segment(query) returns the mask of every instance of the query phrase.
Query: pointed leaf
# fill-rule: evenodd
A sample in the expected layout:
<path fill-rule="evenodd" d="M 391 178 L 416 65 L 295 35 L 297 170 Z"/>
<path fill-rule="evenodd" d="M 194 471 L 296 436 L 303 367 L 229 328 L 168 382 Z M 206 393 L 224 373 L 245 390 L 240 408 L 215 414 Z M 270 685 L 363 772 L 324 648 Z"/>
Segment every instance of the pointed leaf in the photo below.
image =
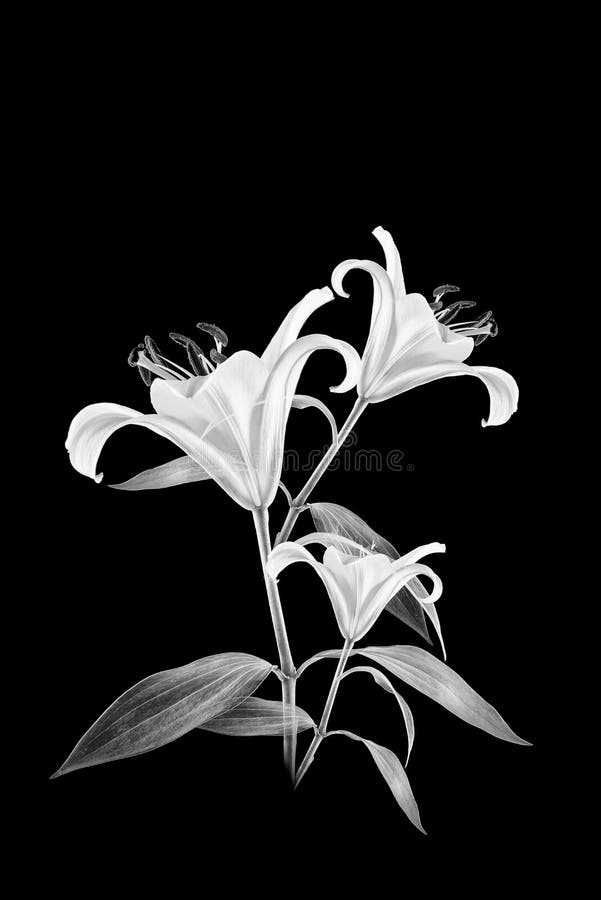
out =
<path fill-rule="evenodd" d="M 399 705 L 404 720 L 408 738 L 408 750 L 405 766 L 408 763 L 415 737 L 415 728 L 413 716 L 409 707 L 405 700 L 395 689 L 387 677 L 380 671 L 370 666 L 356 666 L 344 672 L 342 678 L 356 672 L 364 672 L 370 674 L 380 687 L 393 694 Z"/>
<path fill-rule="evenodd" d="M 426 833 L 421 823 L 419 812 L 407 775 L 398 757 L 389 749 L 348 731 L 336 731 L 329 734 L 340 734 L 363 743 L 369 751 L 380 772 L 387 783 L 397 802 L 414 826 L 423 833 Z"/>
<path fill-rule="evenodd" d="M 494 708 L 478 694 L 456 673 L 445 664 L 428 652 L 420 648 L 412 646 L 362 647 L 358 652 L 381 665 L 401 679 L 440 704 L 467 723 L 479 728 L 500 739 L 523 745 L 530 744 L 515 734 Z"/>
<path fill-rule="evenodd" d="M 355 542 L 371 552 L 384 554 L 393 559 L 398 559 L 401 555 L 392 544 L 376 532 L 358 516 L 344 507 L 333 503 L 310 503 L 310 509 L 317 532 L 329 532 Z M 430 643 L 424 612 L 422 607 L 408 587 L 402 587 L 385 608 L 388 611 L 416 631 Z M 341 552 L 352 552 L 342 540 L 336 548 Z"/>
<path fill-rule="evenodd" d="M 188 456 L 184 455 L 162 465 L 144 471 L 122 483 L 110 485 L 113 489 L 132 491 L 161 489 L 187 483 L 208 480 L 211 476 L 197 463 Z"/>
<path fill-rule="evenodd" d="M 304 710 L 297 706 L 293 712 L 288 706 L 284 717 L 283 702 L 263 699 L 256 697 L 250 697 L 235 708 L 227 711 L 200 726 L 202 730 L 235 736 L 278 736 L 288 733 L 296 726 L 296 731 L 300 732 L 313 728 L 315 724 L 311 718 Z"/>
<path fill-rule="evenodd" d="M 378 663 L 422 693 L 434 700 L 467 723 L 479 728 L 496 737 L 520 745 L 531 746 L 530 742 L 524 740 L 515 734 L 494 708 L 471 688 L 460 676 L 444 663 L 423 649 L 408 645 L 358 648 L 351 650 L 350 655 L 360 654 Z M 321 651 L 303 663 L 297 670 L 297 677 L 317 660 L 339 658 L 342 650 Z"/>
<path fill-rule="evenodd" d="M 274 667 L 263 659 L 244 653 L 224 653 L 203 658 L 185 666 L 160 672 L 143 679 L 118 698 L 86 732 L 54 777 L 78 769 L 147 752 L 170 742 L 194 728 L 240 704 L 252 694 Z"/>

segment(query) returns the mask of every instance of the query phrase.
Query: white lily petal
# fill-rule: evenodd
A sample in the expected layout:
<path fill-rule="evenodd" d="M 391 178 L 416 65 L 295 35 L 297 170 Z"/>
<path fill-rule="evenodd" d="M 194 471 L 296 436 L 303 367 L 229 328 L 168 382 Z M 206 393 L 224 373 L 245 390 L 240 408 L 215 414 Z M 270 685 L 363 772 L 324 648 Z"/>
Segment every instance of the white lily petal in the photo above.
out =
<path fill-rule="evenodd" d="M 323 288 L 312 290 L 290 310 L 266 349 L 261 358 L 270 371 L 284 351 L 296 340 L 301 329 L 311 314 L 326 303 L 335 298 L 328 286 Z"/>
<path fill-rule="evenodd" d="M 391 234 L 380 226 L 371 231 L 383 248 L 386 260 L 386 270 L 392 282 L 394 290 L 395 298 L 406 294 L 405 284 L 403 275 L 401 262 L 399 253 Z"/>
<path fill-rule="evenodd" d="M 377 391 L 369 397 L 370 402 L 375 403 L 380 402 L 414 388 L 442 378 L 463 375 L 471 375 L 480 378 L 488 389 L 491 404 L 488 420 L 482 420 L 482 426 L 504 424 L 517 409 L 519 389 L 513 376 L 501 369 L 491 367 L 473 366 L 458 362 L 442 362 L 413 369 L 400 373 L 394 377 L 384 379 Z"/>
<path fill-rule="evenodd" d="M 443 638 L 441 625 L 435 603 L 422 603 L 424 611 L 432 623 L 440 642 L 443 659 L 445 662 L 447 658 L 445 643 Z M 411 590 L 411 584 L 415 584 L 413 582 L 406 586 Z M 416 598 L 421 602 L 420 598 Z"/>
<path fill-rule="evenodd" d="M 404 586 L 416 575 L 423 575 L 429 577 L 433 582 L 433 591 L 421 603 L 433 603 L 442 595 L 442 581 L 431 568 L 420 564 L 416 564 L 394 571 L 383 580 L 378 588 L 365 600 L 354 637 L 359 641 L 371 628 L 385 607 L 400 588 Z"/>
<path fill-rule="evenodd" d="M 332 413 L 324 403 L 318 399 L 307 395 L 296 394 L 292 401 L 292 407 L 300 409 L 305 409 L 310 407 L 314 407 L 320 410 L 327 419 L 330 425 L 332 434 L 332 443 L 336 445 L 338 438 L 338 431 L 335 419 Z"/>
<path fill-rule="evenodd" d="M 386 271 L 378 264 L 369 260 L 350 259 L 339 264 L 332 273 L 332 285 L 335 291 L 345 297 L 350 296 L 342 289 L 342 283 L 345 275 L 352 269 L 361 269 L 368 272 L 372 275 L 374 290 L 370 331 L 363 355 L 363 370 L 361 374 L 361 384 L 369 384 L 372 378 L 376 376 L 381 361 L 385 360 L 395 314 L 395 302 L 393 285 Z"/>
<path fill-rule="evenodd" d="M 347 373 L 343 383 L 335 390 L 348 390 L 356 384 L 360 368 L 360 360 L 354 348 L 345 342 L 333 339 L 327 335 L 313 334 L 298 338 L 280 357 L 269 374 L 263 395 L 264 405 L 261 412 L 262 456 L 262 468 L 276 476 L 270 491 L 263 499 L 267 506 L 271 503 L 276 492 L 282 463 L 286 425 L 298 382 L 303 368 L 309 357 L 315 350 L 326 349 L 335 350 L 343 356 L 347 366 Z"/>
<path fill-rule="evenodd" d="M 212 478 L 207 471 L 191 459 L 188 454 L 161 465 L 144 471 L 124 482 L 110 485 L 113 489 L 129 491 L 150 490 L 159 489 L 206 480 Z"/>
<path fill-rule="evenodd" d="M 288 541 L 280 544 L 271 551 L 266 566 L 266 571 L 269 576 L 275 579 L 284 568 L 296 562 L 305 562 L 313 567 L 323 582 L 333 607 L 339 628 L 344 637 L 348 637 L 348 613 L 346 600 L 334 575 L 322 564 L 315 560 L 311 553 L 294 541 Z"/>
<path fill-rule="evenodd" d="M 96 467 L 99 455 L 106 441 L 116 430 L 127 425 L 141 425 L 170 440 L 210 474 L 236 502 L 248 509 L 254 508 L 245 479 L 245 472 L 232 470 L 227 458 L 211 445 L 201 440 L 195 433 L 174 419 L 152 414 L 146 415 L 129 408 L 110 403 L 98 403 L 84 408 L 72 421 L 66 443 L 72 465 L 81 473 L 94 479 L 97 483 L 101 481 L 103 474 L 96 474 Z"/>
<path fill-rule="evenodd" d="M 442 553 L 446 552 L 446 545 L 438 542 L 433 542 L 425 545 L 421 545 L 393 562 L 393 567 L 399 569 L 405 566 L 414 564 L 425 556 L 434 553 Z"/>

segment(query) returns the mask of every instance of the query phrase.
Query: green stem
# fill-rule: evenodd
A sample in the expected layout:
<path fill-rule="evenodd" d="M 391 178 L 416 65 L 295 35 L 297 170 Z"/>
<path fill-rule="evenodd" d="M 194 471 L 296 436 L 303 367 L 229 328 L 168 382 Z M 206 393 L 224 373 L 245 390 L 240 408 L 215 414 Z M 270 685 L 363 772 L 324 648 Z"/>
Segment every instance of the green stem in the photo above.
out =
<path fill-rule="evenodd" d="M 275 546 L 287 540 L 301 511 L 305 504 L 310 494 L 340 449 L 368 403 L 364 398 L 358 397 L 353 408 L 339 433 L 337 439 L 326 452 L 301 491 L 292 503 L 283 526 L 276 539 Z"/>
<path fill-rule="evenodd" d="M 347 639 L 344 645 L 332 682 L 319 726 L 311 744 L 298 770 L 296 781 L 296 787 L 298 785 L 313 761 L 316 752 L 319 746 L 326 735 L 329 720 L 345 666 L 353 646 L 354 641 Z"/>
<path fill-rule="evenodd" d="M 267 574 L 265 567 L 271 548 L 267 509 L 262 507 L 253 510 L 253 514 L 270 611 L 279 655 L 280 668 L 284 678 L 282 682 L 282 697 L 285 722 L 289 720 L 293 722 L 291 729 L 285 728 L 284 737 L 284 761 L 292 779 L 294 781 L 296 749 L 295 699 L 296 673 L 290 649 L 282 607 L 276 582 Z M 291 714 L 288 720 L 286 713 L 289 707 Z"/>

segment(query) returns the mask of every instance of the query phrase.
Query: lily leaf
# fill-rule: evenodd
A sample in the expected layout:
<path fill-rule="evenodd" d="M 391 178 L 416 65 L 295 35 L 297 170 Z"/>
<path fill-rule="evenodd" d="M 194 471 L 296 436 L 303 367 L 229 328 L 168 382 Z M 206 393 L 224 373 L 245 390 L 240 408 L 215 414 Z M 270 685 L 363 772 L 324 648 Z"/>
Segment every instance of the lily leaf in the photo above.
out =
<path fill-rule="evenodd" d="M 144 471 L 122 483 L 110 485 L 113 489 L 132 491 L 160 489 L 193 482 L 208 480 L 211 476 L 197 463 L 188 456 L 184 455 L 162 465 Z"/>
<path fill-rule="evenodd" d="M 289 733 L 295 725 L 297 733 L 313 728 L 315 724 L 311 718 L 304 710 L 297 706 L 293 712 L 288 706 L 284 717 L 283 702 L 263 699 L 256 697 L 250 697 L 234 708 L 219 715 L 199 727 L 204 730 L 216 733 L 237 736 L 279 736 Z"/>
<path fill-rule="evenodd" d="M 360 545 L 370 552 L 385 554 L 396 561 L 401 555 L 392 544 L 376 532 L 363 520 L 345 507 L 332 503 L 310 503 L 310 509 L 317 532 L 328 532 L 350 540 Z M 385 609 L 417 632 L 431 644 L 423 608 L 407 586 L 401 588 L 388 604 Z M 341 541 L 337 548 L 340 552 L 353 553 L 347 542 Z M 417 582 L 419 586 L 415 590 L 426 590 L 416 577 L 410 584 Z"/>
<path fill-rule="evenodd" d="M 360 654 L 380 664 L 390 672 L 435 701 L 464 721 L 500 739 L 526 746 L 531 746 L 530 742 L 521 739 L 507 724 L 493 707 L 470 687 L 460 676 L 444 663 L 428 652 L 418 647 L 407 645 L 359 648 L 351 650 L 351 655 Z M 298 668 L 297 675 L 301 674 L 307 667 L 320 659 L 340 657 L 342 650 L 331 650 L 319 653 L 307 660 Z"/>
<path fill-rule="evenodd" d="M 360 653 L 383 666 L 398 677 L 438 703 L 467 723 L 479 728 L 500 739 L 522 745 L 531 745 L 516 735 L 494 708 L 478 694 L 456 673 L 444 663 L 423 649 L 412 646 L 362 647 Z"/>
<path fill-rule="evenodd" d="M 415 728 L 413 716 L 409 707 L 404 699 L 394 688 L 390 681 L 382 672 L 370 666 L 356 666 L 344 672 L 342 678 L 346 677 L 356 672 L 364 672 L 370 674 L 380 687 L 393 694 L 399 705 L 404 720 L 408 738 L 408 751 L 405 765 L 407 765 L 414 742 L 415 732 Z"/>
<path fill-rule="evenodd" d="M 369 751 L 375 763 L 393 794 L 397 802 L 414 826 L 423 833 L 426 833 L 421 823 L 419 812 L 407 775 L 399 759 L 391 750 L 372 741 L 363 738 L 351 732 L 342 730 L 328 733 L 330 735 L 339 734 L 363 743 Z"/>
<path fill-rule="evenodd" d="M 118 698 L 86 732 L 67 759 L 53 777 L 78 769 L 147 752 L 175 740 L 190 730 L 235 707 L 252 695 L 274 666 L 263 659 L 244 653 L 224 653 L 203 658 L 185 666 L 160 672 L 143 679 Z"/>

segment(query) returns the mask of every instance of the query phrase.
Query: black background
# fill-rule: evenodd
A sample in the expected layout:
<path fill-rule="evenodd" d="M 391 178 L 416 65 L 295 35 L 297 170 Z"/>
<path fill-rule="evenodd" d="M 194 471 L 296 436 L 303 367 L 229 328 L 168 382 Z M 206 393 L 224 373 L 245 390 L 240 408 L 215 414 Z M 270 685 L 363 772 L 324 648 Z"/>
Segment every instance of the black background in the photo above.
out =
<path fill-rule="evenodd" d="M 334 77 L 326 95 L 302 73 L 278 92 L 278 64 L 230 86 L 205 68 L 190 85 L 186 56 L 168 75 L 95 50 L 90 63 L 85 46 L 54 62 L 52 88 L 39 82 L 41 155 L 34 227 L 40 240 L 39 273 L 52 296 L 52 313 L 45 322 L 53 375 L 51 422 L 43 435 L 48 478 L 41 516 L 45 539 L 39 561 L 48 598 L 40 629 L 48 649 L 48 724 L 37 759 L 36 834 L 48 850 L 50 877 L 66 878 L 76 860 L 109 884 L 115 865 L 135 881 L 143 877 L 203 880 L 212 872 L 226 888 L 236 878 L 264 889 L 278 860 L 290 866 L 289 880 L 307 884 L 359 871 L 374 881 L 416 869 L 427 884 L 439 873 L 470 883 L 479 868 L 511 881 L 521 869 L 536 878 L 533 839 L 549 821 L 548 754 L 541 675 L 540 585 L 526 560 L 540 557 L 547 500 L 533 337 L 534 305 L 544 254 L 539 238 L 546 174 L 539 155 L 534 81 L 519 86 L 494 64 L 480 71 L 487 87 L 478 94 L 470 77 L 451 84 L 427 62 L 434 85 L 423 104 L 415 99 L 416 76 L 381 71 L 364 85 Z M 93 720 L 120 693 L 147 674 L 230 649 L 276 659 L 250 516 L 211 482 L 148 493 L 119 493 L 105 486 L 176 456 L 171 445 L 143 429 L 124 429 L 110 439 L 100 459 L 105 482 L 98 486 L 71 469 L 63 444 L 71 417 L 88 402 L 110 401 L 149 412 L 147 389 L 127 361 L 128 351 L 148 333 L 166 350 L 169 330 L 194 335 L 197 320 L 215 321 L 229 334 L 229 353 L 242 348 L 261 353 L 288 309 L 310 289 L 328 284 L 333 266 L 349 257 L 382 259 L 380 246 L 369 232 L 379 224 L 391 231 L 400 250 L 408 289 L 428 294 L 440 283 L 454 283 L 498 318 L 500 335 L 476 349 L 471 361 L 509 369 L 522 388 L 518 413 L 503 427 L 481 429 L 489 397 L 476 378 L 442 380 L 368 409 L 356 428 L 360 448 L 402 451 L 403 471 L 328 472 L 312 498 L 342 503 L 359 514 L 403 552 L 428 541 L 445 541 L 448 552 L 433 562 L 446 587 L 438 605 L 451 666 L 488 699 L 533 748 L 514 747 L 469 727 L 409 688 L 403 691 L 416 717 L 417 739 L 408 771 L 428 837 L 412 830 L 362 746 L 346 740 L 326 742 L 296 795 L 288 790 L 277 739 L 235 739 L 195 732 L 156 752 L 46 782 Z M 280 578 L 294 661 L 340 643 L 327 596 L 309 567 L 296 566 Z M 365 677 L 344 681 L 331 723 L 387 745 L 404 759 L 406 743 L 396 702 Z M 347 278 L 351 299 L 336 299 L 313 315 L 304 329 L 343 338 L 363 348 L 371 309 L 371 279 L 355 272 Z M 354 397 L 328 393 L 344 370 L 334 353 L 314 354 L 298 387 L 325 400 L 342 424 Z M 291 413 L 287 441 L 303 454 L 325 444 L 329 430 L 316 411 Z M 299 681 L 298 702 L 315 717 L 320 714 L 334 663 L 321 661 Z M 424 643 L 401 623 L 383 613 L 368 643 Z M 274 534 L 286 513 L 281 493 L 270 510 Z M 307 474 L 289 472 L 283 478 L 294 495 Z M 276 679 L 259 693 L 277 698 Z M 305 512 L 294 534 L 311 527 Z"/>

